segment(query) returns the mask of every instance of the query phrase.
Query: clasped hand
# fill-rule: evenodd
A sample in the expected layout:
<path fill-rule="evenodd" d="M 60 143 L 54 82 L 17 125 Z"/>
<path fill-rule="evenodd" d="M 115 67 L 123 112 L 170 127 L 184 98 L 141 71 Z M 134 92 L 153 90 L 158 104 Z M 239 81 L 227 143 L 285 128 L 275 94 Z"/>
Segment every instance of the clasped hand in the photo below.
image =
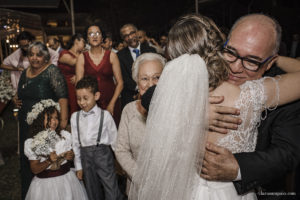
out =
<path fill-rule="evenodd" d="M 74 152 L 71 150 L 64 153 L 64 158 L 69 161 L 73 160 L 74 156 Z"/>
<path fill-rule="evenodd" d="M 71 150 L 60 154 L 61 155 L 57 155 L 55 151 L 51 152 L 49 156 L 49 158 L 51 162 L 55 162 L 59 159 L 63 159 L 62 158 L 71 161 L 69 160 L 73 160 L 74 156 L 74 152 Z"/>
<path fill-rule="evenodd" d="M 55 151 L 50 153 L 49 158 L 51 163 L 50 168 L 52 170 L 56 170 L 60 168 L 60 165 L 64 162 L 62 161 L 69 160 L 67 161 L 73 160 L 74 156 L 74 154 L 72 150 L 65 152 L 59 155 L 57 155 Z"/>
<path fill-rule="evenodd" d="M 205 179 L 207 180 L 222 181 L 232 181 L 236 179 L 238 174 L 239 166 L 233 154 L 228 150 L 226 148 L 220 147 L 211 143 L 207 142 L 205 155 L 203 160 L 201 172 L 200 176 Z"/>
<path fill-rule="evenodd" d="M 207 141 L 206 149 L 204 157 L 202 164 L 201 172 L 200 176 L 205 179 L 209 180 L 220 181 L 232 181 L 236 179 L 238 174 L 239 165 L 233 154 L 227 149 L 213 144 Z M 240 118 L 236 117 L 236 115 L 239 115 L 239 109 L 218 105 L 224 101 L 224 97 L 218 96 L 211 96 L 209 99 L 210 104 L 209 111 L 209 134 L 213 132 L 217 133 L 226 134 L 230 130 L 237 130 L 238 126 L 242 122 Z"/>

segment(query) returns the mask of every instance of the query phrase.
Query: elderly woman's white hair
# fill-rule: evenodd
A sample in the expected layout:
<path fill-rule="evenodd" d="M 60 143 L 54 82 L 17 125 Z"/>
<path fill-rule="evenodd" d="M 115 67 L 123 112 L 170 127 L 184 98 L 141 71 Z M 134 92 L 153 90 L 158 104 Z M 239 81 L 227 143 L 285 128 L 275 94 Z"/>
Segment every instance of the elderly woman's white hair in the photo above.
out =
<path fill-rule="evenodd" d="M 140 55 L 133 64 L 132 69 L 132 77 L 135 82 L 138 83 L 138 74 L 140 65 L 146 61 L 157 61 L 162 64 L 163 69 L 166 63 L 166 59 L 160 55 L 155 53 L 144 53 Z"/>

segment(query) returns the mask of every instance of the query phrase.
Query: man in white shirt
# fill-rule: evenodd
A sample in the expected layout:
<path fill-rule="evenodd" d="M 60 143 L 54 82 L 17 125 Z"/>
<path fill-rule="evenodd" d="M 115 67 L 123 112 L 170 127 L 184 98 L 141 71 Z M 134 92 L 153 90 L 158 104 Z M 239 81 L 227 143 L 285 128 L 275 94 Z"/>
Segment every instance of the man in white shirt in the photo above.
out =
<path fill-rule="evenodd" d="M 54 38 L 51 38 L 48 40 L 48 44 L 49 48 L 53 49 L 57 53 L 59 54 L 63 49 L 61 46 L 60 41 L 56 38 L 52 37 Z"/>

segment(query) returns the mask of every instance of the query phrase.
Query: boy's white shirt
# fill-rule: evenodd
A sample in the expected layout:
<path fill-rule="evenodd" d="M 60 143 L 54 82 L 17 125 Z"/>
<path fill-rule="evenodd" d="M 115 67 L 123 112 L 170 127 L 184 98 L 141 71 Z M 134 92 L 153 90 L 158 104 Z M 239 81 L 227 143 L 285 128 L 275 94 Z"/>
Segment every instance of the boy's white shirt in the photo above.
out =
<path fill-rule="evenodd" d="M 101 109 L 96 105 L 88 112 L 84 112 L 83 110 L 77 111 L 80 112 L 79 119 L 79 126 L 81 146 L 83 147 L 97 145 L 97 140 L 99 129 L 101 113 Z M 117 138 L 117 129 L 114 121 L 111 115 L 108 111 L 104 110 L 104 116 L 103 127 L 100 140 L 100 144 L 111 145 L 113 149 Z M 77 171 L 82 169 L 81 161 L 80 148 L 78 138 L 77 123 L 76 118 L 77 112 L 74 112 L 71 117 L 71 128 L 72 136 L 73 150 L 75 155 L 74 162 L 76 170 Z M 95 112 L 92 114 L 90 114 L 85 117 L 82 115 L 91 112 Z"/>

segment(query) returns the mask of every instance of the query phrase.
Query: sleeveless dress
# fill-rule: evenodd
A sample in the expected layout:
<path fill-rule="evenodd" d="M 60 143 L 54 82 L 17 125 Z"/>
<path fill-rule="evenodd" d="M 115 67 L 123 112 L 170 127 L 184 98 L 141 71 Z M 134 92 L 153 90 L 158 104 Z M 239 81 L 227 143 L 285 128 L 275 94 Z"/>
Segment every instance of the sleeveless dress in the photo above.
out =
<path fill-rule="evenodd" d="M 40 199 L 47 200 L 87 200 L 87 196 L 84 187 L 80 183 L 76 176 L 74 171 L 71 170 L 66 173 L 62 175 L 53 177 L 45 178 L 40 178 L 36 176 L 33 178 L 26 196 L 26 200 L 42 200 Z M 71 134 L 66 131 L 61 131 L 62 138 L 57 142 L 55 146 L 55 150 L 58 155 L 72 149 L 72 141 Z M 40 160 L 40 162 L 44 162 L 45 158 L 40 158 L 32 151 L 31 146 L 33 139 L 32 138 L 25 140 L 25 147 L 24 151 L 29 160 Z M 66 159 L 62 164 L 63 165 L 67 163 Z"/>
<path fill-rule="evenodd" d="M 105 51 L 104 55 L 101 61 L 98 65 L 95 65 L 90 56 L 89 55 L 89 51 L 87 51 L 83 53 L 84 57 L 84 75 L 92 76 L 96 78 L 98 82 L 98 88 L 101 94 L 99 101 L 97 102 L 98 106 L 102 108 L 102 109 L 106 109 L 108 105 L 114 94 L 114 93 L 116 86 L 113 78 L 113 74 L 112 65 L 110 62 L 110 55 L 111 51 Z M 120 119 L 120 111 L 121 113 L 119 99 L 118 99 L 115 104 L 113 117 L 116 124 L 118 128 L 118 126 Z"/>
<path fill-rule="evenodd" d="M 70 79 L 74 76 L 75 76 L 75 66 L 71 66 L 60 62 L 58 60 L 58 66 L 62 73 L 66 81 L 68 89 L 68 95 L 69 113 L 69 118 L 70 118 L 72 113 L 78 111 L 79 109 L 79 107 L 77 103 L 75 89 L 75 85 L 71 83 Z M 61 58 L 63 55 L 68 54 L 74 58 L 76 58 L 77 57 L 68 50 L 64 50 L 60 52 L 59 58 Z"/>
<path fill-rule="evenodd" d="M 33 176 L 31 171 L 27 157 L 24 154 L 24 144 L 25 140 L 29 138 L 28 131 L 28 125 L 26 121 L 27 113 L 31 111 L 33 105 L 44 99 L 51 99 L 57 102 L 61 98 L 67 98 L 67 87 L 63 76 L 60 71 L 55 65 L 51 64 L 42 72 L 38 76 L 31 78 L 26 77 L 26 71 L 29 69 L 24 70 L 20 78 L 18 86 L 18 98 L 22 101 L 22 105 L 19 111 L 18 116 L 19 123 L 20 129 L 19 137 L 20 149 L 21 175 L 22 191 L 22 196 L 25 196 Z"/>
<path fill-rule="evenodd" d="M 249 152 L 254 152 L 256 146 L 258 130 L 257 128 L 259 125 L 262 118 L 261 115 L 262 111 L 266 109 L 272 109 L 270 108 L 266 108 L 265 103 L 267 99 L 267 95 L 264 89 L 264 81 L 266 78 L 261 79 L 252 81 L 248 81 L 244 84 L 240 86 L 241 91 L 238 99 L 235 103 L 235 107 L 240 109 L 240 116 L 243 122 L 238 129 L 239 130 L 231 131 L 224 137 L 220 139 L 217 143 L 217 145 L 224 147 L 231 151 L 232 153 Z M 204 179 L 197 175 L 195 181 L 195 192 L 193 196 L 194 200 L 206 199 L 221 200 L 251 200 L 258 199 L 253 191 L 248 193 L 244 195 L 238 195 L 232 182 L 224 182 L 208 181 Z M 277 95 L 277 99 L 275 99 L 275 102 L 278 103 L 278 98 L 279 93 L 276 80 L 272 78 L 275 84 L 275 90 Z"/>

